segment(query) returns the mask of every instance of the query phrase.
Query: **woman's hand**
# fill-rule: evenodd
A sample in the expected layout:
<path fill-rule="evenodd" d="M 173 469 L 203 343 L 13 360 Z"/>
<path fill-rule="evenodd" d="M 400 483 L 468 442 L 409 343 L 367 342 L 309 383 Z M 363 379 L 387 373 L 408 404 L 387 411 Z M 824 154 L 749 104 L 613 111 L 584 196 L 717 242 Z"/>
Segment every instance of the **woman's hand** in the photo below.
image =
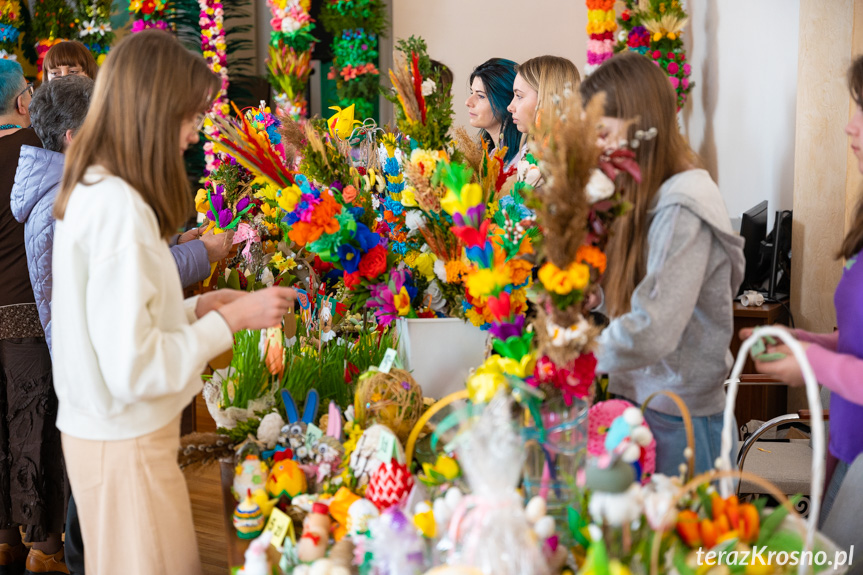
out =
<path fill-rule="evenodd" d="M 790 348 L 785 343 L 771 346 L 767 345 L 767 354 L 782 354 L 786 357 L 771 361 L 755 361 L 755 367 L 758 373 L 769 375 L 781 380 L 789 385 L 797 387 L 805 385 L 805 381 L 799 363 Z M 803 347 L 804 353 L 810 344 L 806 342 L 797 342 Z"/>
<path fill-rule="evenodd" d="M 218 310 L 225 305 L 249 295 L 247 292 L 230 289 L 220 289 L 203 294 L 200 296 L 196 305 L 195 314 L 199 319 L 211 311 Z"/>
<path fill-rule="evenodd" d="M 230 253 L 233 243 L 234 230 L 229 230 L 220 234 L 216 234 L 211 231 L 202 234 L 198 237 L 204 244 L 206 248 L 209 262 L 212 263 L 220 261 L 226 258 Z"/>
<path fill-rule="evenodd" d="M 249 293 L 244 296 L 233 300 L 217 309 L 224 318 L 233 332 L 240 331 L 246 329 L 254 330 L 281 326 L 282 320 L 286 312 L 292 307 L 297 295 L 294 289 L 276 286 Z"/>
<path fill-rule="evenodd" d="M 739 331 L 739 337 L 741 341 L 744 341 L 750 337 L 751 337 L 754 332 L 757 328 L 744 328 Z M 783 330 L 792 336 L 796 338 L 795 330 L 788 327 L 784 325 L 778 324 L 774 324 L 769 327 L 779 328 Z"/>

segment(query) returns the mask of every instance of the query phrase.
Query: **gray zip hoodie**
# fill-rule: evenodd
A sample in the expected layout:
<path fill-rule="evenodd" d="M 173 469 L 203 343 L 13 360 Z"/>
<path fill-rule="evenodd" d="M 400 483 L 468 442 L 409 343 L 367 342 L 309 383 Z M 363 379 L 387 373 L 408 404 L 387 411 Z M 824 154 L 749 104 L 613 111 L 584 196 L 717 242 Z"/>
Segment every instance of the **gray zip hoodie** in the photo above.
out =
<path fill-rule="evenodd" d="M 733 365 L 729 347 L 733 330 L 733 299 L 743 279 L 745 264 L 742 238 L 733 232 L 724 203 L 717 186 L 705 170 L 697 169 L 677 174 L 662 184 L 649 216 L 647 273 L 632 294 L 630 312 L 613 319 L 598 339 L 598 372 L 609 373 L 609 390 L 641 405 L 655 391 L 669 390 L 681 396 L 693 416 L 713 415 L 723 411 L 725 400 L 723 383 Z M 678 407 L 661 395 L 650 403 L 651 408 L 667 414 L 680 415 Z"/>

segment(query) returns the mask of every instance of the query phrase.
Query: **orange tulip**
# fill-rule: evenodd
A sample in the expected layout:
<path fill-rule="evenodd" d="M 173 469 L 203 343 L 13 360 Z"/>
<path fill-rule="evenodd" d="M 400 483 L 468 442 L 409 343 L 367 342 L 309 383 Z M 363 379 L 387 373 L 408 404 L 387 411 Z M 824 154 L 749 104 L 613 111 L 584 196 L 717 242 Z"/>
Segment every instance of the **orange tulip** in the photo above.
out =
<path fill-rule="evenodd" d="M 740 507 L 740 529 L 742 532 L 742 540 L 747 543 L 755 541 L 758 537 L 760 526 L 760 518 L 758 510 L 753 504 L 742 504 Z"/>
<path fill-rule="evenodd" d="M 736 495 L 731 495 L 726 501 L 726 509 L 725 513 L 728 518 L 731 527 L 738 530 L 739 524 L 739 504 Z"/>
<path fill-rule="evenodd" d="M 709 549 L 714 547 L 716 545 L 718 536 L 714 523 L 709 519 L 704 518 L 700 524 L 700 530 L 701 538 L 705 547 Z"/>
<path fill-rule="evenodd" d="M 697 513 L 691 510 L 684 510 L 678 513 L 678 519 L 676 527 L 677 531 L 681 538 L 688 546 L 693 547 L 700 545 L 701 538 L 699 532 L 699 521 Z"/>
<path fill-rule="evenodd" d="M 718 519 L 720 516 L 725 515 L 725 500 L 720 497 L 719 495 L 714 493 L 711 499 L 712 515 L 714 520 Z"/>

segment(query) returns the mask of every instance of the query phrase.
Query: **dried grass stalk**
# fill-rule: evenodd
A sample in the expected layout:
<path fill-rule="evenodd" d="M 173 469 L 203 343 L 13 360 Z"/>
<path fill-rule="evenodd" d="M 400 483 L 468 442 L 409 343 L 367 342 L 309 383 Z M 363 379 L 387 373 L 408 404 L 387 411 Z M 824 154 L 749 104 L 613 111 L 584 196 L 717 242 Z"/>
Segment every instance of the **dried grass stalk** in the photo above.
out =
<path fill-rule="evenodd" d="M 546 103 L 538 115 L 539 121 L 530 146 L 543 174 L 545 183 L 535 191 L 535 196 L 540 202 L 537 212 L 537 219 L 546 239 L 544 248 L 547 259 L 560 268 L 565 268 L 571 264 L 586 235 L 586 225 L 589 205 L 584 191 L 593 171 L 597 166 L 601 150 L 597 144 L 597 127 L 604 110 L 604 95 L 595 96 L 585 108 L 578 93 L 571 93 L 561 101 Z"/>
<path fill-rule="evenodd" d="M 398 51 L 394 51 L 394 68 L 389 70 L 389 75 L 405 114 L 407 121 L 414 123 L 420 121 L 421 117 L 419 107 L 414 90 L 414 85 L 411 71 L 403 54 Z"/>
<path fill-rule="evenodd" d="M 465 162 L 473 169 L 475 173 L 479 173 L 484 153 L 482 145 L 475 137 L 471 135 L 464 126 L 458 126 L 454 132 L 454 137 L 455 147 L 464 157 Z"/>
<path fill-rule="evenodd" d="M 430 178 L 422 173 L 420 167 L 409 162 L 405 162 L 403 166 L 405 178 L 410 182 L 414 189 L 415 199 L 422 210 L 426 212 L 433 212 L 439 214 L 441 210 L 440 200 L 443 195 L 443 190 L 435 187 L 431 184 Z"/>

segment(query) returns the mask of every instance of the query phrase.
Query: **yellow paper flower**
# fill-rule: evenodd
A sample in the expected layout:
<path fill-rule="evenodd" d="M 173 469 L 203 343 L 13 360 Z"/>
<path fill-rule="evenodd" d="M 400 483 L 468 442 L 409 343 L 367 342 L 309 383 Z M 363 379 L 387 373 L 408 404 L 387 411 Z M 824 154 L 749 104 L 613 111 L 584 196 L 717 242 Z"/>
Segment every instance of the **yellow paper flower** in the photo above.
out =
<path fill-rule="evenodd" d="M 291 212 L 293 211 L 301 196 L 301 189 L 295 185 L 286 188 L 282 189 L 277 201 L 280 207 L 286 212 Z"/>
<path fill-rule="evenodd" d="M 402 287 L 398 294 L 395 294 L 393 300 L 394 306 L 400 316 L 405 316 L 409 314 L 411 309 L 410 297 L 405 286 Z"/>
<path fill-rule="evenodd" d="M 413 520 L 416 527 L 425 537 L 431 539 L 436 536 L 436 522 L 434 517 L 433 510 L 429 509 L 427 511 L 415 514 Z"/>
<path fill-rule="evenodd" d="M 402 191 L 401 196 L 401 202 L 403 206 L 408 207 L 418 207 L 418 204 L 415 198 L 415 194 L 413 188 L 407 188 Z"/>
<path fill-rule="evenodd" d="M 563 295 L 567 294 L 575 290 L 583 290 L 587 285 L 590 278 L 590 270 L 588 266 L 580 263 L 573 263 L 563 271 L 549 261 L 540 268 L 538 275 L 539 278 L 546 290 Z"/>
<path fill-rule="evenodd" d="M 418 148 L 413 150 L 410 157 L 410 162 L 417 167 L 420 168 L 421 174 L 427 177 L 430 177 L 434 171 L 437 163 L 442 157 L 441 153 Z"/>
<path fill-rule="evenodd" d="M 477 298 L 489 295 L 511 283 L 511 276 L 509 272 L 506 268 L 499 268 L 495 268 L 478 270 L 468 275 L 465 284 L 471 296 Z"/>
<path fill-rule="evenodd" d="M 434 264 L 437 259 L 435 255 L 431 253 L 420 253 L 415 255 L 413 263 L 409 265 L 414 268 L 428 280 L 434 279 L 435 275 L 434 268 Z"/>
<path fill-rule="evenodd" d="M 463 186 L 460 194 L 456 194 L 451 188 L 441 201 L 441 206 L 448 214 L 452 215 L 456 213 L 464 214 L 471 208 L 482 203 L 483 193 L 482 188 L 477 184 L 471 183 Z"/>
<path fill-rule="evenodd" d="M 201 187 L 197 192 L 195 199 L 195 208 L 198 213 L 206 213 L 209 209 L 209 205 L 207 191 Z"/>
<path fill-rule="evenodd" d="M 494 355 L 487 359 L 468 379 L 466 383 L 470 398 L 473 403 L 486 403 L 491 400 L 500 388 L 507 385 L 506 378 L 499 362 L 500 356 Z"/>

